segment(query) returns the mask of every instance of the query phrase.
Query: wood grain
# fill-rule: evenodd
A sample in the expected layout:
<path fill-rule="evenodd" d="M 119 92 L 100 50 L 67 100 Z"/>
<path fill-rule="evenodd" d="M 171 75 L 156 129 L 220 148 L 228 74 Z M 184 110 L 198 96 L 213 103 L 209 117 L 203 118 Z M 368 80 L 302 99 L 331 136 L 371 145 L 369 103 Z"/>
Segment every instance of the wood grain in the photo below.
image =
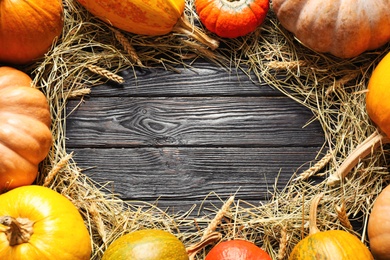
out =
<path fill-rule="evenodd" d="M 282 188 L 296 171 L 304 170 L 322 149 L 324 138 L 321 126 L 315 121 L 310 111 L 279 92 L 263 84 L 256 83 L 247 75 L 239 70 L 229 71 L 203 61 L 194 62 L 191 69 L 178 67 L 180 74 L 160 69 L 125 71 L 120 75 L 127 81 L 122 85 L 110 83 L 92 88 L 92 93 L 81 101 L 76 99 L 69 101 L 66 133 L 67 149 L 75 152 L 75 160 L 84 172 L 103 185 L 109 181 L 109 187 L 123 199 L 153 202 L 158 199 L 160 205 L 186 211 L 194 203 L 198 204 L 209 194 L 213 192 L 224 198 L 238 191 L 237 198 L 256 203 L 267 200 L 274 187 Z"/>

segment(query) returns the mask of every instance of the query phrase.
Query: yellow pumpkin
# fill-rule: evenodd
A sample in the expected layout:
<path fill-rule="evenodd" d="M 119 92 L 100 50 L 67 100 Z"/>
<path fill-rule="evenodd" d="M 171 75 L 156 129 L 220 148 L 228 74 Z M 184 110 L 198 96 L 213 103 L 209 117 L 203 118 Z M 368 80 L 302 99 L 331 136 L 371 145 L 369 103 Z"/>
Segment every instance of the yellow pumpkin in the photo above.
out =
<path fill-rule="evenodd" d="M 16 188 L 6 193 L 0 195 L 0 259 L 25 260 L 78 260 L 89 259 L 91 254 L 91 243 L 89 233 L 79 212 L 72 202 L 60 194 L 46 187 L 33 185 Z"/>
<path fill-rule="evenodd" d="M 331 230 L 320 232 L 316 225 L 317 205 L 324 194 L 320 194 L 315 196 L 311 204 L 309 217 L 310 233 L 307 237 L 300 241 L 294 248 L 289 257 L 289 260 L 314 260 L 321 259 L 344 260 L 372 260 L 374 259 L 367 247 L 355 236 L 345 231 L 339 230 Z"/>
<path fill-rule="evenodd" d="M 390 15 L 389 2 L 386 0 L 330 0 L 321 1 L 317 0 L 273 0 L 273 9 L 282 26 L 294 34 L 299 41 L 308 47 L 316 51 L 330 53 L 338 57 L 345 58 L 349 58 L 357 56 L 367 50 L 375 49 L 387 43 L 390 39 Z"/>
<path fill-rule="evenodd" d="M 209 37 L 196 27 L 191 25 L 184 16 L 185 0 L 76 0 L 91 13 L 103 21 L 119 29 L 135 34 L 155 36 L 167 34 L 173 31 L 184 33 L 208 46 L 212 49 L 218 48 L 219 42 Z"/>
<path fill-rule="evenodd" d="M 2 1 L 0 3 L 0 15 L 1 19 L 0 24 L 0 61 L 13 64 L 23 64 L 33 62 L 35 59 L 40 58 L 47 52 L 55 40 L 62 33 L 63 25 L 63 5 L 61 0 L 31 0 L 27 1 L 23 0 Z"/>
<path fill-rule="evenodd" d="M 31 78 L 26 74 L 16 69 L 9 67 L 0 67 L 0 152 L 1 156 L 0 165 L 0 192 L 20 186 L 32 184 L 36 177 L 38 172 L 38 165 L 47 155 L 52 144 L 51 121 L 50 109 L 45 95 L 37 89 L 31 86 Z"/>

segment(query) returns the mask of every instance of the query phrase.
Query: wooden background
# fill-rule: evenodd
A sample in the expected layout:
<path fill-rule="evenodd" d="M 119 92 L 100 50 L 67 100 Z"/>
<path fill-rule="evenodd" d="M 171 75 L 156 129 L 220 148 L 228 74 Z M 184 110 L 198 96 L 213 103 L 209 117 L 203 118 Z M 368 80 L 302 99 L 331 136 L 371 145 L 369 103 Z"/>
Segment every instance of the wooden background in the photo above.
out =
<path fill-rule="evenodd" d="M 68 152 L 74 152 L 74 159 L 87 175 L 102 184 L 109 182 L 109 188 L 126 200 L 158 201 L 158 206 L 173 212 L 186 211 L 194 204 L 199 205 L 208 194 L 214 192 L 223 199 L 234 193 L 237 199 L 242 199 L 255 204 L 266 200 L 270 197 L 276 182 L 278 188 L 282 188 L 296 171 L 301 172 L 310 166 L 308 162 L 314 160 L 324 142 L 323 132 L 318 122 L 307 124 L 313 117 L 311 111 L 266 85 L 255 83 L 243 72 L 234 70 L 228 71 L 222 67 L 200 60 L 192 64 L 192 68 L 177 67 L 180 73 L 164 70 L 163 68 L 130 70 L 121 73 L 125 80 L 123 85 L 111 83 L 95 87 L 81 104 L 79 99 L 71 100 L 67 107 L 68 114 L 66 132 Z"/>

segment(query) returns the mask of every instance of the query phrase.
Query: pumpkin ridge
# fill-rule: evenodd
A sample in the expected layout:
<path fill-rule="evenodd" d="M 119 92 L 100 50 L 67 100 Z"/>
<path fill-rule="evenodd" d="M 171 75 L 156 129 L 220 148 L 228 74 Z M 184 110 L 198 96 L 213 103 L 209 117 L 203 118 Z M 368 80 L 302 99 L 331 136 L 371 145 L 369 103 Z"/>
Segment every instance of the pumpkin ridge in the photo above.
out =
<path fill-rule="evenodd" d="M 33 119 L 26 115 L 13 115 L 13 117 L 20 117 L 23 119 L 18 120 L 20 124 L 11 124 L 7 123 L 7 125 L 14 129 L 12 132 L 12 138 L 7 135 L 7 133 L 2 134 L 3 126 L 0 132 L 0 140 L 3 144 L 20 156 L 28 161 L 33 164 L 37 164 L 43 160 L 47 156 L 46 150 L 48 150 L 52 143 L 51 132 L 49 128 L 43 122 L 37 121 Z M 28 127 L 23 128 L 24 124 L 34 127 L 34 132 Z M 24 143 L 19 141 L 24 138 Z M 24 146 L 27 142 L 28 147 Z M 0 122 L 0 126 L 5 124 L 1 123 Z M 17 140 L 14 139 L 18 136 Z M 50 140 L 48 138 L 50 135 Z M 25 123 L 29 122 L 28 124 Z"/>

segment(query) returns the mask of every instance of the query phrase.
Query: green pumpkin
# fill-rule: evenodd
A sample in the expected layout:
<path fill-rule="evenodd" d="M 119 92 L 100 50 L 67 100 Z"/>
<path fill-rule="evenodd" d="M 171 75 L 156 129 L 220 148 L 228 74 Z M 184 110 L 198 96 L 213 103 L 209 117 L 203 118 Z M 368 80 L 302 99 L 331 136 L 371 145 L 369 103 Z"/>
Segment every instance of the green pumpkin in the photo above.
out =
<path fill-rule="evenodd" d="M 102 260 L 168 260 L 188 260 L 189 258 L 184 244 L 174 235 L 166 231 L 155 229 L 146 229 L 144 230 L 134 231 L 116 239 L 107 249 L 103 255 Z"/>

